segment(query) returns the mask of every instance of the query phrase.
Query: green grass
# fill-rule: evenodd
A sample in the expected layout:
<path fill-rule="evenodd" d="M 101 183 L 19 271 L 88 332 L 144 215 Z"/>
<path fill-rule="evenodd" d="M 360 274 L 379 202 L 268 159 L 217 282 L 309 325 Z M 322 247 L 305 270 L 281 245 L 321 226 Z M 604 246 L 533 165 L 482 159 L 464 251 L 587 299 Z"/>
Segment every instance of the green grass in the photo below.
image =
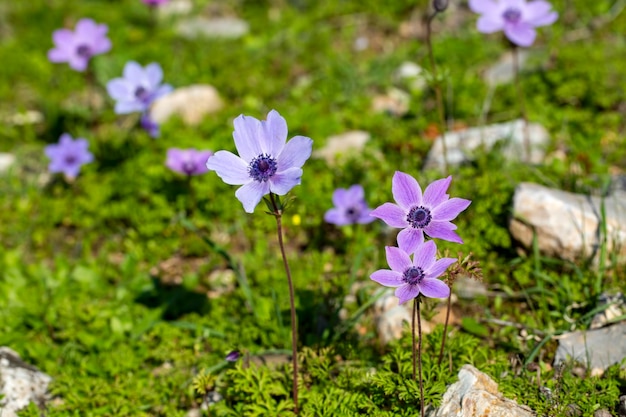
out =
<path fill-rule="evenodd" d="M 162 20 L 152 29 L 147 9 L 138 0 L 0 1 L 0 120 L 26 109 L 43 112 L 44 122 L 26 127 L 0 122 L 0 151 L 16 154 L 17 163 L 0 181 L 0 341 L 53 377 L 48 415 L 183 416 L 203 401 L 197 389 L 218 387 L 224 398 L 208 415 L 289 415 L 291 404 L 288 366 L 243 368 L 241 364 L 222 367 L 225 354 L 234 348 L 254 353 L 290 350 L 288 294 L 277 245 L 274 220 L 259 205 L 254 215 L 245 214 L 233 191 L 212 173 L 192 179 L 198 205 L 190 216 L 185 214 L 189 196 L 184 179 L 164 167 L 165 153 L 170 146 L 233 150 L 232 119 L 241 113 L 262 119 L 274 107 L 288 120 L 290 134 L 312 137 L 315 150 L 323 148 L 328 136 L 356 128 L 372 134 L 365 150 L 336 167 L 316 158 L 306 162 L 301 185 L 290 193 L 297 199 L 285 216 L 287 252 L 294 275 L 300 327 L 302 415 L 415 415 L 419 389 L 410 379 L 410 337 L 382 347 L 376 335 L 370 305 L 378 287 L 368 279 L 372 271 L 386 267 L 383 248 L 396 242 L 379 222 L 352 230 L 323 223 L 334 188 L 362 184 L 371 207 L 391 200 L 391 177 L 397 169 L 414 175 L 423 185 L 442 176 L 437 171 L 420 172 L 431 142 L 426 133 L 437 119 L 432 90 L 411 93 L 410 112 L 401 118 L 371 112 L 371 98 L 392 86 L 409 89 L 392 75 L 401 62 L 411 60 L 428 67 L 424 41 L 400 35 L 400 25 L 428 2 L 205 1 L 195 0 L 195 11 L 239 16 L 250 23 L 251 32 L 239 40 L 184 40 L 175 33 L 175 18 Z M 585 261 L 574 263 L 545 258 L 537 253 L 519 254 L 507 228 L 515 185 L 524 180 L 582 193 L 604 189 L 608 175 L 626 168 L 624 137 L 625 14 L 621 14 L 586 33 L 586 28 L 609 14 L 613 1 L 553 1 L 561 17 L 553 27 L 541 28 L 533 59 L 539 63 L 522 74 L 529 118 L 546 126 L 553 137 L 550 151 L 565 150 L 565 157 L 533 167 L 505 161 L 497 151 L 479 154 L 476 160 L 454 170 L 450 194 L 474 201 L 455 223 L 466 245 L 440 243 L 440 250 L 472 252 L 481 265 L 485 283 L 511 296 L 458 302 L 465 320 L 450 336 L 443 366 L 435 364 L 442 328 L 428 336 L 425 351 L 426 402 L 436 405 L 462 365 L 470 362 L 494 377 L 506 395 L 530 406 L 541 415 L 560 416 L 574 402 L 587 416 L 600 407 L 613 410 L 626 385 L 626 375 L 615 366 L 603 378 L 573 376 L 567 369 L 560 374 L 549 367 L 557 344 L 551 335 L 588 326 L 600 291 L 626 291 L 621 268 L 607 252 L 600 273 Z M 216 87 L 225 101 L 225 108 L 193 128 L 176 119 L 166 122 L 157 141 L 134 127 L 133 117 L 117 116 L 103 86 L 131 60 L 160 63 L 167 82 L 177 87 L 206 82 Z M 448 112 L 459 124 L 476 125 L 487 90 L 480 74 L 507 49 L 498 35 L 484 36 L 474 30 L 475 18 L 464 9 L 460 25 L 434 34 L 435 57 L 453 87 Z M 100 106 L 87 106 L 85 76 L 46 59 L 53 31 L 86 16 L 109 25 L 113 50 L 92 60 Z M 47 178 L 43 147 L 64 132 L 87 138 L 95 158 L 70 185 L 60 177 Z M 514 85 L 497 87 L 487 121 L 498 122 L 519 117 Z M 536 373 L 518 364 L 539 364 L 541 383 L 553 390 L 553 401 L 540 394 Z M 519 329 L 482 322 L 485 317 L 520 323 L 532 337 L 521 338 Z M 358 52 L 352 47 L 357 36 L 369 35 L 371 48 Z M 343 304 L 354 283 L 364 284 L 353 304 Z M 233 281 L 223 285 L 211 280 L 234 269 Z M 37 416 L 33 405 L 21 415 Z M 351 320 L 338 318 L 344 306 Z"/>

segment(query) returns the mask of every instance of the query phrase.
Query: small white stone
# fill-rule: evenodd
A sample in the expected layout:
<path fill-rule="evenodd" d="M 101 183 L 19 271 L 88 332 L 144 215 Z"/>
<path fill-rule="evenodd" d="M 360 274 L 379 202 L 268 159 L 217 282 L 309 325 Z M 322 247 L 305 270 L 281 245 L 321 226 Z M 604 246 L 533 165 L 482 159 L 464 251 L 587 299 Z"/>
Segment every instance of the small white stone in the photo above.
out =
<path fill-rule="evenodd" d="M 168 120 L 172 116 L 176 115 L 180 116 L 185 123 L 192 126 L 199 124 L 206 115 L 217 112 L 223 108 L 223 102 L 217 91 L 213 86 L 199 84 L 179 88 L 170 93 L 158 99 L 153 105 L 150 111 L 150 116 L 156 123 L 161 124 Z"/>
<path fill-rule="evenodd" d="M 343 157 L 354 155 L 359 155 L 362 151 L 370 138 L 370 134 L 365 131 L 350 131 L 339 135 L 328 137 L 326 144 L 323 148 L 314 152 L 313 156 L 317 158 L 323 158 L 331 165 L 336 163 Z"/>
<path fill-rule="evenodd" d="M 179 22 L 175 29 L 180 36 L 190 39 L 195 39 L 203 37 L 208 38 L 221 38 L 236 39 L 246 35 L 249 31 L 249 25 L 246 21 L 232 17 L 208 18 L 197 16 Z"/>

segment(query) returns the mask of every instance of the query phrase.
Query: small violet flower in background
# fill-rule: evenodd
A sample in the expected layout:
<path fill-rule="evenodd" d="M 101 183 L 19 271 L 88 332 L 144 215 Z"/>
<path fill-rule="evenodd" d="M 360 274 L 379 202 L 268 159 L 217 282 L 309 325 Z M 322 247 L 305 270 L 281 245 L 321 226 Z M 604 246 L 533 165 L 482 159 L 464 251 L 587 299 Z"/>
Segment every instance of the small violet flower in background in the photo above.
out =
<path fill-rule="evenodd" d="M 208 170 L 206 166 L 207 161 L 213 153 L 207 150 L 201 151 L 194 149 L 184 149 L 172 148 L 167 151 L 166 166 L 173 171 L 189 176 L 196 175 L 200 175 L 206 173 Z"/>
<path fill-rule="evenodd" d="M 354 185 L 347 189 L 340 188 L 334 191 L 332 198 L 333 203 L 335 207 L 328 210 L 324 216 L 324 221 L 340 226 L 354 224 L 358 223 L 363 224 L 369 223 L 375 220 L 370 214 L 371 210 L 367 205 L 364 198 L 364 191 L 362 185 Z"/>
<path fill-rule="evenodd" d="M 159 6 L 165 4 L 169 2 L 169 0 L 142 0 L 143 3 L 150 6 Z"/>
<path fill-rule="evenodd" d="M 116 78 L 107 82 L 107 90 L 110 96 L 116 101 L 115 110 L 116 114 L 126 114 L 134 112 L 146 112 L 154 101 L 158 98 L 172 91 L 172 87 L 167 84 L 160 85 L 163 78 L 163 73 L 159 64 L 155 63 L 148 64 L 145 68 L 133 61 L 129 61 L 125 65 L 122 78 Z"/>
<path fill-rule="evenodd" d="M 424 233 L 433 238 L 437 238 L 458 243 L 464 243 L 455 231 L 457 227 L 450 222 L 471 204 L 470 200 L 459 198 L 450 199 L 446 192 L 452 180 L 452 176 L 432 182 L 426 189 L 423 195 L 419 183 L 411 176 L 397 170 L 392 179 L 392 194 L 397 204 L 385 203 L 372 211 L 371 215 L 381 219 L 390 226 L 403 229 L 398 235 L 398 246 L 408 253 L 412 253 L 424 240 Z"/>
<path fill-rule="evenodd" d="M 447 298 L 450 293 L 450 288 L 442 281 L 438 279 L 450 265 L 458 260 L 454 258 L 446 258 L 436 259 L 436 253 L 437 249 L 434 241 L 430 240 L 419 245 L 413 254 L 412 260 L 410 254 L 399 248 L 386 246 L 386 258 L 391 270 L 385 269 L 378 270 L 371 274 L 370 278 L 384 286 L 397 288 L 395 294 L 399 299 L 400 304 L 415 298 L 420 294 L 433 298 Z"/>
<path fill-rule="evenodd" d="M 73 179 L 78 176 L 81 166 L 85 164 L 93 161 L 93 156 L 88 150 L 89 145 L 86 139 L 80 138 L 73 140 L 69 134 L 66 133 L 61 135 L 58 144 L 52 144 L 45 147 L 45 155 L 50 158 L 49 171 L 52 173 L 63 173 L 68 177 Z"/>
<path fill-rule="evenodd" d="M 85 71 L 92 56 L 108 52 L 111 48 L 111 41 L 107 38 L 108 26 L 104 24 L 97 24 L 92 19 L 84 18 L 77 22 L 74 33 L 68 29 L 60 29 L 53 32 L 53 41 L 56 46 L 48 51 L 48 59 L 54 63 L 58 63 L 67 62 L 72 69 L 80 72 Z"/>
<path fill-rule="evenodd" d="M 543 0 L 525 1 L 527 0 L 469 0 L 469 6 L 472 11 L 481 15 L 477 22 L 477 30 L 483 33 L 493 33 L 502 30 L 507 38 L 513 43 L 519 46 L 526 47 L 533 45 L 536 35 L 535 27 L 550 25 L 558 19 L 558 13 L 553 11 L 550 3 Z"/>
<path fill-rule="evenodd" d="M 236 362 L 241 356 L 241 352 L 238 350 L 233 350 L 226 355 L 225 360 L 229 362 Z"/>
<path fill-rule="evenodd" d="M 207 168 L 216 172 L 219 177 L 226 183 L 232 185 L 242 185 L 235 194 L 242 204 L 246 213 L 252 213 L 262 197 L 270 193 L 284 195 L 301 182 L 302 166 L 311 154 L 313 141 L 308 137 L 296 136 L 286 143 L 288 128 L 285 120 L 277 111 L 273 110 L 268 113 L 267 121 L 260 121 L 253 117 L 241 115 L 234 120 L 235 129 L 233 135 L 238 156 L 228 151 L 217 151 L 206 163 Z"/>

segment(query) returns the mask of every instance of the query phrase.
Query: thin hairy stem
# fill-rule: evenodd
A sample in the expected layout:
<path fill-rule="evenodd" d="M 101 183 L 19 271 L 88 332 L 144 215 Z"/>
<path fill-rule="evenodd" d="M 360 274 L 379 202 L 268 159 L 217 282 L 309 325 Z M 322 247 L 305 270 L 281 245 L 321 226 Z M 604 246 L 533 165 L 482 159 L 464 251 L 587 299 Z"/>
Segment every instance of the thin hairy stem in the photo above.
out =
<path fill-rule="evenodd" d="M 419 297 L 415 299 L 416 311 L 418 327 L 418 345 L 417 349 L 418 355 L 418 367 L 419 377 L 420 399 L 420 406 L 421 412 L 420 416 L 423 417 L 425 416 L 425 406 L 423 385 L 422 368 L 422 358 L 421 354 L 422 348 L 422 332 L 421 328 L 420 305 Z"/>
<path fill-rule="evenodd" d="M 523 120 L 523 138 L 526 157 L 526 161 L 530 163 L 531 157 L 531 147 L 528 129 L 528 120 L 525 101 L 525 98 L 521 82 L 520 72 L 519 49 L 516 45 L 511 43 L 512 47 L 513 65 L 516 89 L 518 98 L 520 114 Z"/>
<path fill-rule="evenodd" d="M 288 280 L 290 304 L 291 316 L 292 344 L 293 387 L 292 389 L 294 405 L 294 412 L 298 415 L 298 371 L 297 348 L 297 322 L 295 304 L 295 300 L 293 282 L 284 247 L 282 228 L 282 211 L 277 205 L 273 194 L 270 192 L 270 199 L 274 210 L 274 214 L 277 224 L 278 239 L 284 266 Z"/>
<path fill-rule="evenodd" d="M 411 328 L 412 334 L 412 377 L 415 382 L 416 380 L 416 343 L 415 330 L 417 310 L 417 298 L 414 299 L 412 314 L 412 324 Z"/>
<path fill-rule="evenodd" d="M 432 33 L 431 25 L 434 18 L 437 14 L 437 11 L 427 18 L 426 27 L 426 40 L 431 68 L 431 72 L 433 81 L 433 85 L 435 92 L 438 115 L 439 127 L 442 141 L 442 145 L 444 164 L 444 173 L 448 173 L 447 146 L 445 137 L 446 131 L 445 112 L 444 107 L 440 83 L 440 80 L 437 73 L 437 69 L 434 57 L 431 39 L 431 31 Z"/>
<path fill-rule="evenodd" d="M 447 300 L 447 308 L 445 321 L 444 325 L 444 329 L 442 337 L 442 341 L 439 354 L 438 361 L 438 365 L 441 365 L 443 357 L 444 349 L 446 341 L 449 321 L 451 306 L 451 298 L 452 292 L 450 292 L 450 293 Z"/>

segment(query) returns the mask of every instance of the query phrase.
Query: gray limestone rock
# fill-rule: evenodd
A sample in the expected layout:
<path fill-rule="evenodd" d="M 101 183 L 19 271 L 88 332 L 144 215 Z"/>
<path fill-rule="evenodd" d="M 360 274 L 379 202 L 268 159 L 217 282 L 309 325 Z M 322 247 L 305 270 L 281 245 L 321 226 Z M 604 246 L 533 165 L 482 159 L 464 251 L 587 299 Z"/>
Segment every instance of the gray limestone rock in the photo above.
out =
<path fill-rule="evenodd" d="M 176 28 L 177 33 L 181 36 L 189 39 L 206 38 L 221 38 L 236 39 L 246 35 L 249 31 L 249 25 L 246 21 L 232 17 L 221 17 L 209 18 L 197 16 L 179 22 Z"/>
<path fill-rule="evenodd" d="M 8 171 L 14 164 L 16 159 L 14 155 L 9 153 L 0 153 L 0 174 Z"/>
<path fill-rule="evenodd" d="M 508 160 L 519 160 L 535 164 L 543 161 L 549 138 L 548 132 L 542 125 L 535 123 L 528 123 L 526 127 L 523 120 L 519 119 L 510 122 L 471 128 L 456 132 L 449 132 L 445 134 L 445 139 L 447 151 L 447 161 L 449 166 L 456 166 L 473 159 L 475 154 L 482 146 L 486 150 L 490 150 L 498 143 L 504 143 L 502 151 Z M 444 169 L 443 139 L 440 135 L 435 141 L 428 154 L 424 169 Z M 528 157 L 525 147 L 525 128 L 527 131 L 530 146 L 530 157 Z"/>
<path fill-rule="evenodd" d="M 326 160 L 329 165 L 337 164 L 341 159 L 353 155 L 360 155 L 370 138 L 369 132 L 356 130 L 357 131 L 350 131 L 334 136 L 328 137 L 326 144 L 323 148 L 313 152 L 313 156 L 317 158 L 322 158 Z"/>
<path fill-rule="evenodd" d="M 154 103 L 150 111 L 150 116 L 156 123 L 161 124 L 174 115 L 179 115 L 187 125 L 193 126 L 199 124 L 206 115 L 217 112 L 222 109 L 223 103 L 216 89 L 209 85 L 198 84 L 180 88 L 167 95 L 160 98 Z"/>
<path fill-rule="evenodd" d="M 43 408 L 47 398 L 46 394 L 48 385 L 52 378 L 46 374 L 41 372 L 35 367 L 24 362 L 16 352 L 7 347 L 0 347 L 0 394 L 2 397 L 0 400 L 0 415 L 3 417 L 17 417 L 17 411 L 27 406 L 31 401 Z"/>
<path fill-rule="evenodd" d="M 592 196 L 576 194 L 531 183 L 520 183 L 515 192 L 513 206 L 513 215 L 509 227 L 514 238 L 527 248 L 532 248 L 534 236 L 536 236 L 540 252 L 546 255 L 574 261 L 584 257 L 593 257 L 598 253 L 601 241 L 601 209 L 602 199 Z M 622 256 L 626 253 L 626 195 L 616 194 L 604 199 L 607 233 L 607 250 Z"/>
<path fill-rule="evenodd" d="M 442 405 L 427 416 L 432 417 L 473 417 L 478 416 L 501 417 L 533 417 L 534 413 L 527 407 L 518 404 L 514 401 L 506 398 L 499 392 L 497 383 L 487 375 L 470 365 L 464 365 L 459 372 L 459 381 L 449 386 L 443 397 Z"/>
<path fill-rule="evenodd" d="M 564 334 L 559 337 L 559 344 L 554 361 L 555 365 L 568 360 L 573 360 L 581 363 L 591 369 L 591 375 L 598 375 L 602 374 L 604 370 L 614 364 L 619 363 L 626 357 L 626 321 L 615 325 L 587 331 L 578 331 Z"/>

